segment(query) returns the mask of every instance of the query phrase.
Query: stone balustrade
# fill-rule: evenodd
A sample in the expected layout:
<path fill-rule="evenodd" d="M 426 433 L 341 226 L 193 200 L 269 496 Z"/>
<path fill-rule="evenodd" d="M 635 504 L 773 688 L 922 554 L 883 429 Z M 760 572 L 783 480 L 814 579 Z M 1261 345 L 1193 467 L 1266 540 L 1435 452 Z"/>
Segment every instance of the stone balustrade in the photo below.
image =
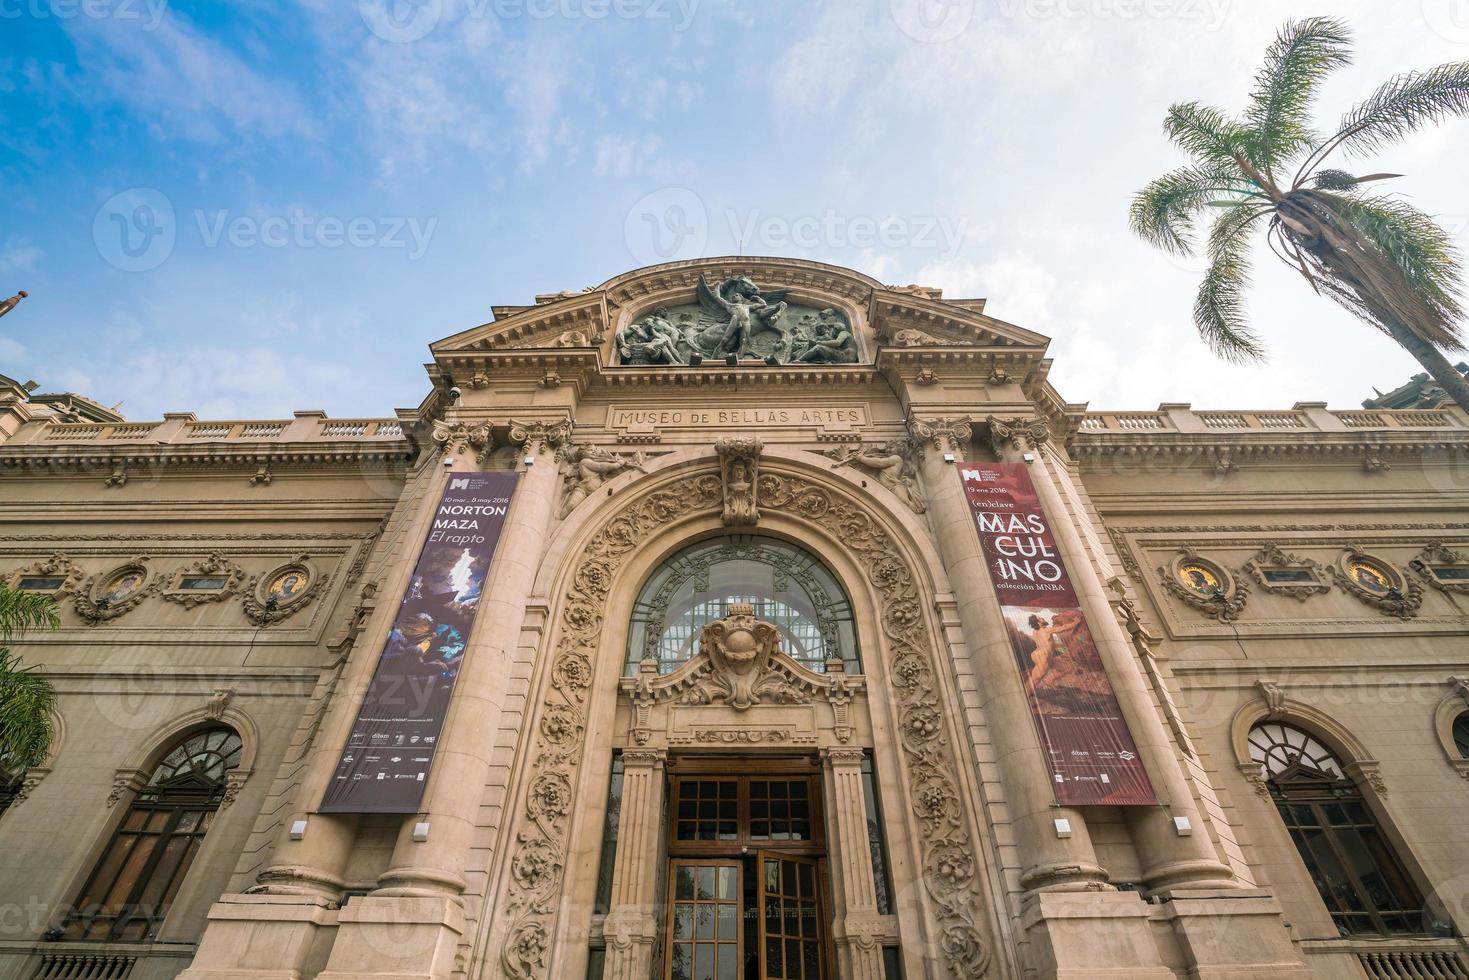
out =
<path fill-rule="evenodd" d="M 298 411 L 291 420 L 236 420 L 200 421 L 190 413 L 167 414 L 162 421 L 105 423 L 85 422 L 58 422 L 48 419 L 36 420 L 23 425 L 7 439 L 0 430 L 0 443 L 9 446 L 27 445 L 138 444 L 153 446 L 226 442 L 242 444 L 322 442 L 376 442 L 403 439 L 403 421 L 399 418 L 330 419 L 320 411 Z"/>
<path fill-rule="evenodd" d="M 1187 404 L 1164 403 L 1155 411 L 1113 412 L 1088 412 L 1081 419 L 1077 434 L 1102 433 L 1190 433 L 1343 432 L 1367 429 L 1405 430 L 1469 430 L 1469 421 L 1457 408 L 1401 410 L 1328 410 L 1324 403 L 1302 402 L 1287 410 L 1253 411 L 1195 411 Z"/>

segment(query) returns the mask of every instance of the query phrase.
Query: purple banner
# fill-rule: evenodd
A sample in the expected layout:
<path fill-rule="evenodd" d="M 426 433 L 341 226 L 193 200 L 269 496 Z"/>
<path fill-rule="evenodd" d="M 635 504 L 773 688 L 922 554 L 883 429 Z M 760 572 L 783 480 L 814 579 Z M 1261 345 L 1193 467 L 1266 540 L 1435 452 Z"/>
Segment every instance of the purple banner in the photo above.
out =
<path fill-rule="evenodd" d="M 1011 645 L 1043 748 L 1047 752 L 1056 799 L 1060 804 L 1155 805 L 1156 798 L 1053 537 L 1025 463 L 961 463 L 960 477 L 990 570 Z"/>
<path fill-rule="evenodd" d="M 320 812 L 417 813 L 476 615 L 485 581 L 519 476 L 508 472 L 451 473 L 363 703 L 322 804 Z"/>

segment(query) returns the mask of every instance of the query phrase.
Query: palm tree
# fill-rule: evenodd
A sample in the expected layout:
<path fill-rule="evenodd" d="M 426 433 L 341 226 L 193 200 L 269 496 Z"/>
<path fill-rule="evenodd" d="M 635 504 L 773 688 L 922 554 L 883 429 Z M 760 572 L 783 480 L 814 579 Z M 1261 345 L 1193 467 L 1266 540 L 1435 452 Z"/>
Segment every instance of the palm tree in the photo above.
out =
<path fill-rule="evenodd" d="M 16 778 L 26 769 L 40 764 L 44 761 L 52 735 L 51 714 L 55 700 L 55 691 L 46 679 L 34 673 L 34 667 L 23 667 L 21 660 L 4 647 L 0 647 L 0 781 Z M 58 624 L 57 614 L 49 597 L 0 585 L 0 642 L 8 642 L 13 635 L 26 629 L 55 628 Z"/>
<path fill-rule="evenodd" d="M 1312 128 L 1311 113 L 1320 82 L 1350 59 L 1351 31 L 1338 19 L 1318 17 L 1285 24 L 1270 47 L 1240 119 L 1194 101 L 1172 105 L 1163 124 L 1167 134 L 1194 162 L 1152 181 L 1132 199 L 1131 228 L 1143 239 L 1173 254 L 1193 255 L 1195 222 L 1214 214 L 1205 249 L 1209 264 L 1192 313 L 1203 340 L 1221 357 L 1238 362 L 1262 359 L 1265 348 L 1247 324 L 1242 296 L 1250 281 L 1249 246 L 1262 226 L 1271 249 L 1321 293 L 1388 335 L 1412 354 L 1452 399 L 1469 412 L 1469 386 L 1441 352 L 1462 349 L 1459 260 L 1447 234 L 1430 216 L 1394 197 L 1364 192 L 1363 185 L 1402 175 L 1381 173 L 1362 175 L 1323 166 L 1332 153 L 1366 154 L 1447 116 L 1469 114 L 1469 61 L 1394 76 L 1345 114 L 1332 135 L 1323 138 Z"/>

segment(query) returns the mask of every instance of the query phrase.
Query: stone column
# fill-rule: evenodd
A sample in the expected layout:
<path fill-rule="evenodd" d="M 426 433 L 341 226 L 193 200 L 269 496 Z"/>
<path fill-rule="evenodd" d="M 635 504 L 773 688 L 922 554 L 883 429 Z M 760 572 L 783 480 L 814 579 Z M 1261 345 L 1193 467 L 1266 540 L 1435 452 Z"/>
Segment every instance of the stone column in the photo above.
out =
<path fill-rule="evenodd" d="M 464 926 L 461 895 L 467 883 L 461 874 L 469 862 L 479 804 L 490 776 L 495 740 L 511 676 L 510 663 L 519 639 L 523 615 L 548 535 L 558 479 L 553 450 L 569 435 L 570 421 L 511 424 L 511 441 L 523 446 L 524 474 L 516 489 L 483 591 L 419 813 L 403 820 L 389 866 L 373 893 L 352 903 L 353 917 L 344 916 L 322 980 L 344 980 L 371 975 L 442 978 L 449 975 Z M 428 823 L 427 840 L 414 840 L 415 824 Z"/>
<path fill-rule="evenodd" d="M 1039 741 L 977 530 L 954 465 L 943 460 L 946 452 L 961 461 L 972 436 L 968 419 L 913 420 L 910 425 L 922 451 L 920 469 L 928 502 L 928 514 L 954 594 L 968 652 L 977 664 L 986 721 L 997 739 L 1001 776 L 1016 838 L 1015 843 L 1024 863 L 1020 884 L 1028 891 L 1047 889 L 1087 889 L 1107 880 L 1105 870 L 1098 865 L 1084 818 L 1078 810 L 1056 806 L 1048 775 L 1052 767 Z M 1070 837 L 1058 837 L 1054 821 L 1059 818 L 1069 822 Z"/>
<path fill-rule="evenodd" d="M 651 973 L 658 936 L 659 911 L 658 878 L 664 798 L 666 750 L 630 749 L 623 751 L 622 797 L 619 810 L 610 909 L 603 926 L 606 944 L 605 980 L 646 980 Z"/>
<path fill-rule="evenodd" d="M 836 921 L 835 938 L 840 966 L 838 975 L 855 980 L 885 980 L 880 941 L 882 925 L 876 903 L 876 885 L 871 853 L 861 769 L 864 751 L 856 748 L 828 748 L 822 750 L 831 813 L 827 824 L 833 831 L 829 846 L 841 918 Z"/>
<path fill-rule="evenodd" d="M 1050 470 L 1060 463 L 1049 443 L 1049 429 L 1043 421 L 1007 422 L 991 419 L 990 425 L 997 451 L 1009 462 L 1020 462 L 1028 452 L 1031 477 L 1071 576 L 1073 587 L 1093 634 L 1125 718 L 1162 806 L 1126 808 L 1147 887 L 1153 890 L 1187 884 L 1208 889 L 1234 886 L 1234 874 L 1217 857 L 1164 725 L 1130 643 L 1113 613 L 1098 573 L 1076 524 L 1087 519 L 1084 513 L 1072 514 Z M 1189 833 L 1181 835 L 1174 818 L 1185 818 L 1190 824 Z"/>
<path fill-rule="evenodd" d="M 323 814 L 315 812 L 338 765 L 340 753 L 363 700 L 413 567 L 413 559 L 427 534 L 450 467 L 440 465 L 439 453 L 427 450 L 395 506 L 367 576 L 377 576 L 379 601 L 371 623 L 357 638 L 325 720 L 313 742 L 269 866 L 257 876 L 259 884 L 247 894 L 226 894 L 210 909 L 209 922 L 191 966 L 183 975 L 188 980 L 224 980 L 245 972 L 262 979 L 294 980 L 320 951 L 319 932 L 336 927 L 336 904 L 340 901 L 345 871 L 360 817 L 352 814 Z M 446 423 L 435 421 L 433 437 L 444 452 L 456 454 L 463 465 L 487 454 L 491 446 L 488 421 Z M 293 840 L 290 824 L 306 819 L 305 833 Z"/>

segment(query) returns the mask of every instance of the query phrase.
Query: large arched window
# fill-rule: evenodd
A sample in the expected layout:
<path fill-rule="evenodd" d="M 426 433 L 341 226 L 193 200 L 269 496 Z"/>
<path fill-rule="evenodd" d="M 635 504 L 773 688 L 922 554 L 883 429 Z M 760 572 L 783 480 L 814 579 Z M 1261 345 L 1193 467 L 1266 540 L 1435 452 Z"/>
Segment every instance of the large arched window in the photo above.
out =
<path fill-rule="evenodd" d="M 178 741 L 154 770 L 145 786 L 138 792 L 87 881 L 64 927 L 64 939 L 91 941 L 144 941 L 154 938 L 225 796 L 228 772 L 238 767 L 242 752 L 241 738 L 231 729 L 218 727 L 196 732 Z"/>
<path fill-rule="evenodd" d="M 1469 711 L 1458 715 L 1453 721 L 1451 730 L 1454 744 L 1461 758 L 1469 761 Z"/>
<path fill-rule="evenodd" d="M 1269 792 L 1330 914 L 1343 936 L 1425 933 L 1424 899 L 1386 840 L 1358 788 L 1329 749 L 1309 733 L 1287 724 L 1263 723 L 1253 727 L 1248 738 L 1251 758 L 1264 767 Z"/>
<path fill-rule="evenodd" d="M 775 539 L 743 535 L 709 539 L 683 549 L 662 563 L 645 583 L 634 606 L 629 634 L 626 673 L 635 673 L 640 659 L 656 660 L 660 673 L 669 673 L 696 653 L 702 626 L 727 614 L 730 603 L 752 603 L 757 616 L 778 626 L 783 650 L 808 669 L 822 673 L 827 659 L 841 659 L 849 673 L 861 672 L 850 601 L 832 574 L 818 559 L 795 545 Z"/>

